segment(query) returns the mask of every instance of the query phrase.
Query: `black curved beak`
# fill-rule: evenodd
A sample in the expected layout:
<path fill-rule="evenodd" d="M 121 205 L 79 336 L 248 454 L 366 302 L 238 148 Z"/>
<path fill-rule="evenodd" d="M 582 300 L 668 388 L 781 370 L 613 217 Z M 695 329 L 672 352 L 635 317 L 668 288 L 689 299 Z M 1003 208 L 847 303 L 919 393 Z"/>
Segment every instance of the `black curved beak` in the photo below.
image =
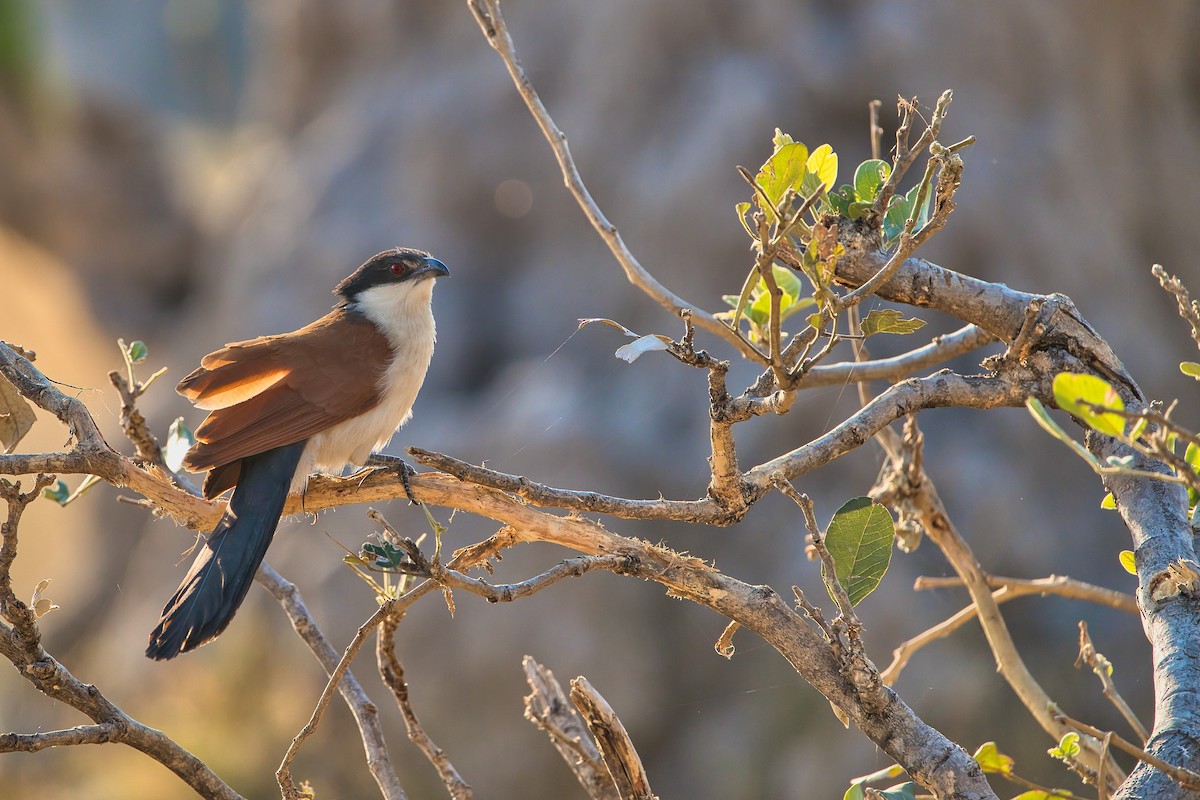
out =
<path fill-rule="evenodd" d="M 411 279 L 418 279 L 442 277 L 447 277 L 451 274 L 448 269 L 442 262 L 435 258 L 427 257 L 423 259 L 422 266 L 410 275 Z"/>

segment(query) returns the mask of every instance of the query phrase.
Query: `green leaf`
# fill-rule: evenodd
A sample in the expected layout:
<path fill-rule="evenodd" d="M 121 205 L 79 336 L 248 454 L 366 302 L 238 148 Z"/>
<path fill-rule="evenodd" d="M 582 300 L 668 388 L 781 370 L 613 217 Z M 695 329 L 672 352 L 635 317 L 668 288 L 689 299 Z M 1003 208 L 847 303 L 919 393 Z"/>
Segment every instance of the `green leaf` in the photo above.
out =
<path fill-rule="evenodd" d="M 811 297 L 804 297 L 795 299 L 787 306 L 781 305 L 781 319 L 785 320 L 794 314 L 802 310 L 816 306 L 818 301 Z M 786 295 L 785 295 L 785 299 L 793 299 Z"/>
<path fill-rule="evenodd" d="M 1144 416 L 1137 419 L 1133 427 L 1128 434 L 1127 438 L 1131 441 L 1137 441 L 1144 432 L 1148 425 L 1148 419 Z"/>
<path fill-rule="evenodd" d="M 854 177 L 854 185 L 855 199 L 860 202 L 871 204 L 878 196 L 879 191 L 890 175 L 890 166 L 887 162 L 876 159 L 871 159 L 863 162 L 857 167 Z"/>
<path fill-rule="evenodd" d="M 888 509 L 866 497 L 857 497 L 846 502 L 833 516 L 825 537 L 825 544 L 834 560 L 835 574 L 849 596 L 852 605 L 856 605 L 879 585 L 890 563 L 894 533 L 894 524 Z"/>
<path fill-rule="evenodd" d="M 790 269 L 777 264 L 773 266 L 772 272 L 776 283 L 785 293 L 793 297 L 797 297 L 803 294 L 803 285 L 799 277 Z M 761 286 L 764 291 L 766 290 L 765 282 L 761 282 Z"/>
<path fill-rule="evenodd" d="M 828 192 L 826 196 L 826 201 L 833 212 L 844 217 L 848 217 L 849 213 L 849 204 L 854 200 L 853 187 L 845 185 L 839 189 L 832 192 Z"/>
<path fill-rule="evenodd" d="M 765 325 L 769 322 L 770 310 L 770 293 L 764 292 L 759 294 L 752 304 L 748 306 L 746 314 L 755 325 Z"/>
<path fill-rule="evenodd" d="M 755 278 L 757 271 L 752 267 L 746 278 L 736 303 L 731 325 L 736 331 L 739 327 L 741 318 L 745 310 L 746 305 L 749 301 L 753 290 L 755 286 Z"/>
<path fill-rule="evenodd" d="M 849 203 L 846 216 L 851 220 L 857 220 L 862 218 L 872 206 L 872 203 L 863 201 L 857 201 Z"/>
<path fill-rule="evenodd" d="M 70 495 L 69 489 L 63 480 L 57 480 L 55 485 L 44 488 L 42 492 L 42 496 L 48 499 L 56 501 L 61 505 L 65 505 L 66 501 Z"/>
<path fill-rule="evenodd" d="M 995 742 L 986 742 L 977 749 L 973 756 L 985 773 L 995 773 L 1007 776 L 1011 775 L 1015 763 L 1014 759 L 1000 752 Z"/>
<path fill-rule="evenodd" d="M 1185 462 L 1190 465 L 1195 472 L 1200 473 L 1200 446 L 1194 440 L 1188 444 L 1184 457 Z"/>
<path fill-rule="evenodd" d="M 886 310 L 871 310 L 861 323 L 861 329 L 864 337 L 880 333 L 895 334 L 909 334 L 918 330 L 926 324 L 923 320 L 915 318 L 904 319 L 900 311 L 892 309 Z"/>
<path fill-rule="evenodd" d="M 920 209 L 916 208 L 916 202 L 920 193 L 920 185 L 912 188 L 906 195 L 910 209 L 910 215 L 915 213 L 916 215 L 914 230 L 918 230 L 928 222 L 930 216 L 931 202 L 933 194 L 932 190 L 926 193 L 925 201 Z"/>
<path fill-rule="evenodd" d="M 1069 732 L 1062 737 L 1058 746 L 1047 751 L 1049 755 L 1057 759 L 1065 761 L 1073 760 L 1078 757 L 1080 752 L 1079 739 L 1079 734 L 1075 732 Z"/>
<path fill-rule="evenodd" d="M 770 203 L 770 207 L 763 207 L 762 197 L 755 195 L 755 200 L 771 220 L 776 219 L 774 208 L 778 206 L 787 189 L 798 191 L 805 174 L 808 155 L 807 149 L 802 143 L 790 142 L 779 146 L 773 155 L 763 165 L 756 179 L 756 183 L 763 191 Z"/>
<path fill-rule="evenodd" d="M 1054 376 L 1053 387 L 1056 403 L 1064 410 L 1070 413 L 1098 432 L 1113 436 L 1122 436 L 1125 426 L 1125 419 L 1116 414 L 1093 410 L 1093 405 L 1123 411 L 1125 406 L 1115 389 L 1105 380 L 1090 374 L 1064 372 Z"/>
<path fill-rule="evenodd" d="M 1116 508 L 1115 498 L 1111 492 L 1109 492 L 1104 497 L 1100 505 L 1100 509 L 1111 510 L 1115 510 Z"/>
<path fill-rule="evenodd" d="M 890 242 L 898 237 L 904 228 L 912 210 L 912 200 L 902 194 L 893 197 L 884 216 L 883 229 L 885 239 Z"/>
<path fill-rule="evenodd" d="M 1059 800 L 1065 795 L 1052 794 L 1042 790 L 1029 790 L 1011 799 L 1014 800 Z"/>
<path fill-rule="evenodd" d="M 1196 473 L 1200 474 L 1200 447 L 1194 441 L 1189 443 L 1184 456 L 1186 463 L 1188 463 Z M 1195 505 L 1200 498 L 1200 494 L 1190 484 L 1187 488 L 1189 501 L 1189 505 Z"/>
<path fill-rule="evenodd" d="M 910 781 L 905 783 L 893 786 L 879 792 L 880 796 L 889 800 L 916 800 L 916 791 L 917 785 Z"/>
<path fill-rule="evenodd" d="M 137 364 L 142 362 L 148 357 L 148 349 L 144 342 L 140 340 L 136 340 L 127 347 L 127 354 L 129 361 L 133 364 Z"/>
<path fill-rule="evenodd" d="M 1200 381 L 1200 363 L 1194 362 L 1186 361 L 1180 363 L 1179 367 L 1181 372 L 1194 378 Z"/>

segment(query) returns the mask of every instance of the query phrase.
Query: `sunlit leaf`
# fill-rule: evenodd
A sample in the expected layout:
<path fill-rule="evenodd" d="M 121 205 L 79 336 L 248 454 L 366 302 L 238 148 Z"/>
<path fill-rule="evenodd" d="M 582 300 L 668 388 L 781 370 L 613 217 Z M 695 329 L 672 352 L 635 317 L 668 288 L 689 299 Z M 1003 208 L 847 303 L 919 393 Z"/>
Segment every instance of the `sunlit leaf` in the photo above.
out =
<path fill-rule="evenodd" d="M 753 303 L 747 308 L 747 315 L 753 323 L 760 326 L 768 323 L 770 315 L 770 297 L 769 293 L 763 292 L 757 296 Z"/>
<path fill-rule="evenodd" d="M 1047 751 L 1050 756 L 1065 761 L 1069 761 L 1077 758 L 1080 752 L 1079 739 L 1079 734 L 1075 732 L 1069 732 L 1062 737 L 1058 746 Z"/>
<path fill-rule="evenodd" d="M 799 277 L 790 269 L 777 264 L 773 266 L 772 272 L 777 285 L 786 293 L 794 297 L 797 297 L 803 294 L 803 285 Z M 762 290 L 766 289 L 765 282 L 762 282 Z"/>
<path fill-rule="evenodd" d="M 763 206 L 762 199 L 756 192 L 755 200 L 771 220 L 776 219 L 774 208 L 778 206 L 788 188 L 797 192 L 805 174 L 808 154 L 807 147 L 798 141 L 781 145 L 763 165 L 756 179 L 756 183 L 763 191 L 769 201 L 770 206 Z"/>
<path fill-rule="evenodd" d="M 861 329 L 864 337 L 880 333 L 895 334 L 910 334 L 922 328 L 926 323 L 918 318 L 911 318 L 905 319 L 900 311 L 892 309 L 870 311 L 861 323 Z"/>
<path fill-rule="evenodd" d="M 1061 800 L 1064 795 L 1055 795 L 1042 790 L 1028 790 L 1012 798 L 1012 800 Z"/>
<path fill-rule="evenodd" d="M 829 144 L 823 144 L 812 151 L 807 160 L 805 174 L 800 184 L 799 193 L 806 198 L 816 192 L 823 187 L 826 192 L 833 189 L 836 179 L 838 163 L 837 155 Z"/>
<path fill-rule="evenodd" d="M 1200 363 L 1194 362 L 1186 361 L 1180 363 L 1179 367 L 1181 372 L 1194 378 L 1200 381 Z"/>
<path fill-rule="evenodd" d="M 1123 411 L 1125 406 L 1115 389 L 1106 381 L 1094 375 L 1064 372 L 1054 376 L 1053 387 L 1056 403 L 1064 410 L 1070 413 L 1098 432 L 1114 436 L 1122 436 L 1125 426 L 1125 419 L 1117 414 L 1093 410 L 1094 406 Z"/>
<path fill-rule="evenodd" d="M 834 514 L 825 536 L 825 543 L 834 561 L 836 576 L 849 596 L 852 605 L 856 605 L 879 585 L 890 563 L 894 533 L 894 524 L 888 509 L 866 497 L 858 497 L 847 502 Z"/>
<path fill-rule="evenodd" d="M 1014 759 L 1000 752 L 995 742 L 986 742 L 977 749 L 973 756 L 985 773 L 996 773 L 1006 776 L 1011 775 L 1015 763 Z"/>
<path fill-rule="evenodd" d="M 1100 505 L 1100 509 L 1111 510 L 1115 510 L 1116 508 L 1115 498 L 1111 492 L 1109 492 L 1104 497 Z"/>

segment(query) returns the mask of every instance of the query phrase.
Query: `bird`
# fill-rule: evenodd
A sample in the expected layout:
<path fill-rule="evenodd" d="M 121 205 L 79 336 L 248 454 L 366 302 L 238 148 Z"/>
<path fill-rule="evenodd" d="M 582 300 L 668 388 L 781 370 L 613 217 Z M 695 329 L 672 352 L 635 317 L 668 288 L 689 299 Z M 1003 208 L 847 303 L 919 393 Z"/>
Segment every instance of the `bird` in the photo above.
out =
<path fill-rule="evenodd" d="M 339 472 L 349 465 L 365 466 L 372 453 L 385 445 L 409 417 L 431 360 L 436 336 L 431 297 L 436 278 L 449 276 L 448 267 L 425 251 L 398 247 L 374 255 L 333 289 L 337 300 L 329 314 L 293 332 L 231 343 L 201 359 L 201 366 L 181 380 L 175 390 L 208 413 L 182 463 L 189 472 L 207 472 L 201 493 L 210 500 L 233 488 L 226 512 L 205 542 L 149 638 L 146 655 L 153 660 L 168 660 L 211 641 L 226 629 L 241 604 L 274 536 L 288 494 L 302 491 L 314 471 Z"/>

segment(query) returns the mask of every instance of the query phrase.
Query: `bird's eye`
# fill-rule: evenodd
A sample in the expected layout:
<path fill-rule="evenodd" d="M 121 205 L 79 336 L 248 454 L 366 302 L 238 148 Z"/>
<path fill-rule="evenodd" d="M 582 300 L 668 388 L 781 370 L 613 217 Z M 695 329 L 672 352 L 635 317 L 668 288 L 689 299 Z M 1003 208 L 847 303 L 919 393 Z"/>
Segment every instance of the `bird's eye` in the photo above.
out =
<path fill-rule="evenodd" d="M 402 274 L 405 268 L 403 263 L 399 262 L 395 262 L 390 265 L 390 269 L 393 274 L 398 275 Z"/>

